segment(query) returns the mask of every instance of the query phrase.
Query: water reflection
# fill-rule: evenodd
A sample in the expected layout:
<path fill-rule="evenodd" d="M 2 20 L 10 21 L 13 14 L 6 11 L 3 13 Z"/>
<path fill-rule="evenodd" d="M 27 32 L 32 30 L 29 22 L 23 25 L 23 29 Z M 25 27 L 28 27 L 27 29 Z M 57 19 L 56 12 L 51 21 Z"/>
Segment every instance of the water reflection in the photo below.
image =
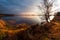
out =
<path fill-rule="evenodd" d="M 9 16 L 7 17 L 6 15 L 5 17 L 1 17 L 2 20 L 9 21 L 9 22 L 16 21 L 17 24 L 24 23 L 26 23 L 31 24 L 36 22 L 31 19 L 25 18 L 20 17 L 22 16 Z"/>

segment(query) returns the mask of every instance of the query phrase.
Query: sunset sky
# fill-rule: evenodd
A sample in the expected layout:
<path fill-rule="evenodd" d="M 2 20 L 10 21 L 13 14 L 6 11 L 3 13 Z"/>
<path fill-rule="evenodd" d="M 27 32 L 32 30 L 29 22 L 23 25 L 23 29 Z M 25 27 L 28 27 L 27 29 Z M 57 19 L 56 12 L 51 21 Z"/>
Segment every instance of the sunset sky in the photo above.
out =
<path fill-rule="evenodd" d="M 25 14 L 32 15 L 30 14 L 34 15 L 38 15 L 43 13 L 39 13 L 42 12 L 38 9 L 38 5 L 39 5 L 43 3 L 43 0 L 0 0 L 0 13 L 6 14 L 10 14 L 21 15 L 27 15 Z M 53 9 L 52 10 L 58 9 L 56 10 L 59 11 L 60 11 L 60 0 L 55 0 Z M 44 17 L 39 18 L 41 17 L 35 16 L 36 17 L 31 16 L 29 17 L 24 17 L 27 18 L 32 19 L 36 21 L 37 19 L 39 23 L 40 20 L 42 19 L 40 18 L 44 19 Z M 36 18 L 36 19 L 35 20 L 35 18 Z"/>

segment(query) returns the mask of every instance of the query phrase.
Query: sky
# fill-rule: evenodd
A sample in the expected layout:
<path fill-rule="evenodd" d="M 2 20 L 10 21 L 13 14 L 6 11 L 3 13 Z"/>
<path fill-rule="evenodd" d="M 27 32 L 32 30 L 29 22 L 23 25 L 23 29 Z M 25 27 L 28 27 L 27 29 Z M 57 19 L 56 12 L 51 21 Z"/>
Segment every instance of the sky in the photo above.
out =
<path fill-rule="evenodd" d="M 39 0 L 35 1 L 37 0 L 0 0 L 0 10 L 4 12 L 0 12 L 3 13 L 10 14 L 8 13 L 12 14 L 11 13 L 17 14 L 15 13 L 19 13 L 19 14 L 23 12 L 28 12 L 37 11 L 35 10 L 34 10 L 37 5 L 39 4 Z"/>
<path fill-rule="evenodd" d="M 41 0 L 0 0 L 0 13 L 6 14 L 10 14 L 21 15 L 36 15 L 43 14 L 39 12 L 42 12 L 38 9 L 38 5 L 42 4 L 44 2 Z M 45 18 L 42 16 L 41 17 L 37 16 L 31 16 L 25 17 L 27 16 L 22 16 L 22 18 L 26 18 L 31 19 L 35 21 L 41 22 L 42 20 L 43 19 Z M 59 10 L 60 12 L 59 7 L 60 9 L 60 0 L 56 0 L 54 3 L 54 6 L 52 10 L 54 11 L 56 8 L 58 12 Z M 52 13 L 51 13 L 51 14 L 55 15 Z"/>

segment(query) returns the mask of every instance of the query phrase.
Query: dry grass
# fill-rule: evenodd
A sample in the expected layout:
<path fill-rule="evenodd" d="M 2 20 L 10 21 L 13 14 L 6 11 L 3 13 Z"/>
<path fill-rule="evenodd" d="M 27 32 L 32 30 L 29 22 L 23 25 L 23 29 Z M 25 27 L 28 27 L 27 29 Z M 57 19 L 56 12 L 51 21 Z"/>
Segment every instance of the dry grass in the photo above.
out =
<path fill-rule="evenodd" d="M 18 40 L 18 38 L 14 39 L 14 36 L 16 36 L 20 35 L 21 38 L 22 35 L 23 38 L 19 40 L 25 40 L 23 39 L 30 40 L 60 40 L 60 22 L 56 21 L 55 22 L 53 21 L 50 23 L 48 23 L 43 26 L 38 25 L 34 24 L 35 25 L 29 25 L 25 23 L 21 24 L 14 25 L 16 26 L 14 28 L 13 25 L 8 24 L 6 21 L 2 20 L 0 20 L 0 40 L 14 40 Z M 8 38 L 7 39 L 4 37 L 8 36 Z M 13 21 L 10 22 L 13 23 L 15 21 L 11 22 Z M 26 32 L 27 29 L 28 32 Z M 28 34 L 28 39 L 27 37 Z M 23 30 L 23 34 L 22 32 Z M 55 25 L 52 25 L 53 24 Z M 20 33 L 21 33 L 22 34 L 20 34 Z M 11 37 L 12 37 L 12 38 L 11 39 Z M 4 38 L 5 38 L 6 39 L 4 39 Z"/>

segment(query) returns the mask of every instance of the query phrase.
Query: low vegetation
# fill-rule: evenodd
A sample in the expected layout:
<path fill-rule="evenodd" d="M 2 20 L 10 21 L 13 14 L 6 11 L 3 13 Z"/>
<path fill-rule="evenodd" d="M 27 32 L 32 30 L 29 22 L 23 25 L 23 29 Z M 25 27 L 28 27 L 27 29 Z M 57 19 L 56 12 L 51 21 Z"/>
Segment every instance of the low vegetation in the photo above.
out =
<path fill-rule="evenodd" d="M 13 24 L 12 20 L 10 25 L 7 21 L 3 20 L 0 20 L 0 40 L 60 40 L 60 22 L 56 21 L 52 21 L 49 23 L 43 24 L 45 25 L 32 24 L 31 25 L 24 23 L 20 24 L 12 25 Z M 15 22 L 14 21 L 14 23 L 15 23 Z"/>

